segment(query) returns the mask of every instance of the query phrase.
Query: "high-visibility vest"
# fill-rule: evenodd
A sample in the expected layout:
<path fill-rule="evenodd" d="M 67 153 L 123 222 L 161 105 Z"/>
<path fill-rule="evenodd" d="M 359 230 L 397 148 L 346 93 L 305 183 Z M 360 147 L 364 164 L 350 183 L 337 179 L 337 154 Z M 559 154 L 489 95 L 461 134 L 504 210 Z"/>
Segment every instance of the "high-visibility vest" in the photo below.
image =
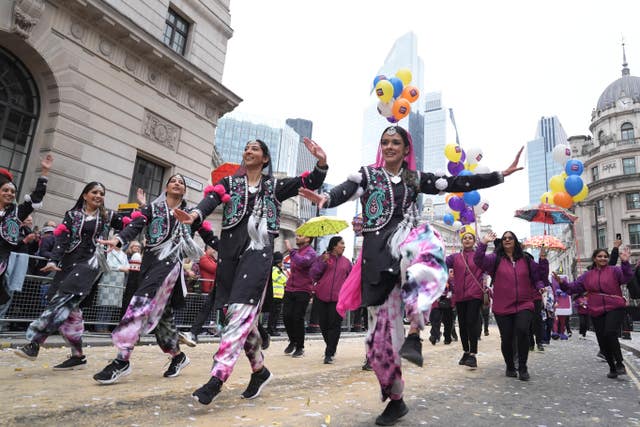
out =
<path fill-rule="evenodd" d="M 275 266 L 272 269 L 273 296 L 273 298 L 278 299 L 282 299 L 284 295 L 285 286 L 286 286 L 287 277 L 279 267 Z"/>

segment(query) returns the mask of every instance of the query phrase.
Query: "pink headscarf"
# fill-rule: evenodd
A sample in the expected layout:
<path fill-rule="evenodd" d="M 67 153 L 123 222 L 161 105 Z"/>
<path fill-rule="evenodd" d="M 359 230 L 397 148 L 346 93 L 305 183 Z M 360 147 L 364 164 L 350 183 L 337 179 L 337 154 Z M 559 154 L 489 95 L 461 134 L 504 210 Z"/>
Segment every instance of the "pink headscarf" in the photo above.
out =
<path fill-rule="evenodd" d="M 391 129 L 394 129 L 403 139 L 408 145 L 409 151 L 404 160 L 406 163 L 409 170 L 415 171 L 416 167 L 415 154 L 413 146 L 411 134 L 405 129 L 399 126 L 389 126 L 383 131 L 382 136 Z M 379 144 L 375 163 L 369 166 L 376 167 L 383 167 L 385 162 L 383 157 L 381 144 Z M 403 133 L 403 131 L 406 135 L 406 141 Z"/>

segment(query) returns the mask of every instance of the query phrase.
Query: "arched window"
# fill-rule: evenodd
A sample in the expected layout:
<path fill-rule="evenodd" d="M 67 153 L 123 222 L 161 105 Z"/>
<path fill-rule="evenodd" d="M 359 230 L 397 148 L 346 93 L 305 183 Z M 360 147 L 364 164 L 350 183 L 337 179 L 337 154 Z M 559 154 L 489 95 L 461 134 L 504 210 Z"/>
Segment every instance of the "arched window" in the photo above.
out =
<path fill-rule="evenodd" d="M 601 130 L 598 134 L 598 144 L 602 145 L 603 143 L 604 145 L 604 140 L 605 134 L 603 130 Z"/>
<path fill-rule="evenodd" d="M 621 140 L 624 141 L 632 141 L 634 138 L 634 129 L 632 124 L 628 122 L 625 122 L 621 127 Z"/>
<path fill-rule="evenodd" d="M 27 163 L 37 124 L 39 107 L 39 95 L 33 78 L 24 65 L 13 55 L 0 47 L 0 166 L 11 171 L 14 176 L 14 180 L 19 191 L 22 183 L 22 179 Z"/>

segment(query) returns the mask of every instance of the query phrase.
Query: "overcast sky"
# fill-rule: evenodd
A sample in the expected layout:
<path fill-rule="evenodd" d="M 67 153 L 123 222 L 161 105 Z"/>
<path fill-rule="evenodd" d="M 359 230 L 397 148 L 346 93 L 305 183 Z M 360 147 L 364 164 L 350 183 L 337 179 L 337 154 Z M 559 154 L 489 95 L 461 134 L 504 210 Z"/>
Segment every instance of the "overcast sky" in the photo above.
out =
<path fill-rule="evenodd" d="M 396 39 L 411 30 L 418 36 L 418 52 L 425 64 L 425 91 L 442 91 L 445 105 L 454 109 L 462 147 L 483 147 L 485 156 L 482 162 L 493 170 L 502 170 L 510 163 L 518 148 L 534 137 L 537 121 L 542 116 L 557 115 L 568 135 L 589 134 L 590 114 L 604 88 L 621 76 L 622 60 L 621 38 L 625 37 L 627 57 L 632 75 L 640 75 L 640 1 L 634 1 L 461 1 L 299 1 L 232 0 L 230 5 L 233 36 L 229 41 L 223 83 L 244 99 L 236 111 L 259 115 L 282 121 L 289 117 L 310 119 L 314 124 L 314 139 L 327 151 L 331 168 L 327 182 L 340 183 L 360 165 L 363 109 L 376 96 L 370 93 L 372 80 Z M 481 191 L 491 206 L 482 219 L 499 233 L 512 228 L 520 237 L 528 234 L 528 223 L 512 217 L 514 210 L 528 203 L 526 174 L 524 170 L 497 188 Z"/>

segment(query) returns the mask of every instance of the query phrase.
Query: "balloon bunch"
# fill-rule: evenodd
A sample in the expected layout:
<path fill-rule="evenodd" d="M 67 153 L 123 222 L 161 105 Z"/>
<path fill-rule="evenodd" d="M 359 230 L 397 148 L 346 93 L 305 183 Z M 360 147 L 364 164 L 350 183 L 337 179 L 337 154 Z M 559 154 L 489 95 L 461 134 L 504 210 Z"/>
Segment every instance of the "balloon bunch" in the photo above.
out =
<path fill-rule="evenodd" d="M 442 217 L 445 224 L 456 227 L 460 227 L 475 222 L 477 217 L 488 210 L 489 206 L 488 202 L 482 199 L 478 191 L 475 190 L 463 193 L 450 193 L 444 198 L 450 210 Z M 444 155 L 449 160 L 447 167 L 450 174 L 454 176 L 463 176 L 472 175 L 475 173 L 489 173 L 489 167 L 479 164 L 483 157 L 482 149 L 478 148 L 471 148 L 465 152 L 460 145 L 454 143 L 450 143 L 445 146 Z"/>
<path fill-rule="evenodd" d="M 373 88 L 379 100 L 377 108 L 379 113 L 391 123 L 395 123 L 408 116 L 411 110 L 411 103 L 415 102 L 419 97 L 420 93 L 418 88 L 410 85 L 412 78 L 411 70 L 402 68 L 398 70 L 394 77 L 388 78 L 384 75 L 379 75 L 374 78 L 373 84 Z"/>
<path fill-rule="evenodd" d="M 559 144 L 554 148 L 552 153 L 554 161 L 564 167 L 564 171 L 560 174 L 552 176 L 549 181 L 549 187 L 550 191 L 545 192 L 540 199 L 542 203 L 553 204 L 566 209 L 571 208 L 573 203 L 582 201 L 588 196 L 589 189 L 580 176 L 584 169 L 583 163 L 579 160 L 571 158 L 571 148 L 566 144 Z"/>

